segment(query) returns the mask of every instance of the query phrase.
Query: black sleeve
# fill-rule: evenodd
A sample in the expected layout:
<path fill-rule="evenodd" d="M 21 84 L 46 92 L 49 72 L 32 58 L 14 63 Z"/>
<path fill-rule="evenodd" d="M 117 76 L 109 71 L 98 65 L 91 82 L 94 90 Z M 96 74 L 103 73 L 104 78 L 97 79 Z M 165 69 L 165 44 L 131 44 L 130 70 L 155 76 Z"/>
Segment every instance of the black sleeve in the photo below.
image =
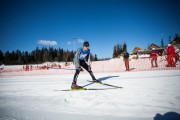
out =
<path fill-rule="evenodd" d="M 89 57 L 89 54 L 87 54 L 86 58 L 85 56 L 85 61 L 88 61 Z"/>

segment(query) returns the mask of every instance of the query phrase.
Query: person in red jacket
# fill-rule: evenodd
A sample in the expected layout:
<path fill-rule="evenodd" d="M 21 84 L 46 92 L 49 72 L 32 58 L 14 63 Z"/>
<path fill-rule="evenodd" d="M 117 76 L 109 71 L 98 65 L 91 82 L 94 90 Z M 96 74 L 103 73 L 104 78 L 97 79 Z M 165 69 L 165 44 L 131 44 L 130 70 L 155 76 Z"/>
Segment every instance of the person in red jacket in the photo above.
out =
<path fill-rule="evenodd" d="M 156 48 L 152 48 L 152 50 L 150 54 L 151 61 L 151 65 L 152 67 L 158 67 L 157 62 L 157 57 L 159 53 L 154 49 Z M 155 62 L 155 66 L 153 64 L 153 62 Z"/>
<path fill-rule="evenodd" d="M 167 53 L 167 59 L 168 65 L 167 63 L 166 67 L 176 67 L 175 62 L 173 58 L 175 57 L 175 51 L 174 47 L 170 44 L 168 44 Z"/>

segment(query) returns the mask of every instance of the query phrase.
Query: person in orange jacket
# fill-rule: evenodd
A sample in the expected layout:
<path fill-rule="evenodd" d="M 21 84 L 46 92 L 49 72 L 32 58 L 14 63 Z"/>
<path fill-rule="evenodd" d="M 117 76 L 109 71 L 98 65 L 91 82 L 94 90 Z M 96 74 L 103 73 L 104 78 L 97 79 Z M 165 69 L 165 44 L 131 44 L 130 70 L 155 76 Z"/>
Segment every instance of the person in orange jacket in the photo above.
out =
<path fill-rule="evenodd" d="M 173 58 L 175 57 L 175 51 L 174 47 L 170 44 L 168 44 L 167 53 L 167 59 L 168 65 L 167 63 L 166 67 L 176 67 L 176 66 L 175 62 Z"/>

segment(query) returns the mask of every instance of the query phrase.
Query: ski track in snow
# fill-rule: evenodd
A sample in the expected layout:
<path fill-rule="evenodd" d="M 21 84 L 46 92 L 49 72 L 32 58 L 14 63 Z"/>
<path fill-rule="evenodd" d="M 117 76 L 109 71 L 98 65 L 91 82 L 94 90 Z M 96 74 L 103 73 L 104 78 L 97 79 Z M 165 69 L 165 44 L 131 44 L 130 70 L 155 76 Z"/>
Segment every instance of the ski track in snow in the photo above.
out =
<path fill-rule="evenodd" d="M 50 75 L 32 76 L 33 75 L 25 76 L 0 76 L 0 120 L 54 120 L 59 119 L 80 120 L 84 119 L 88 120 L 95 119 L 109 120 L 113 119 L 132 120 L 152 120 L 157 113 L 163 114 L 172 111 L 180 113 L 180 87 L 179 89 L 180 81 L 180 70 L 169 70 L 165 71 L 153 71 L 135 72 L 113 73 L 96 73 L 95 76 L 100 79 L 105 83 L 119 86 L 124 88 L 120 89 L 115 89 L 92 91 L 54 91 L 57 90 L 69 89 L 72 81 L 73 74 Z M 90 75 L 86 73 L 79 75 L 78 84 L 83 86 L 87 84 L 86 88 L 112 88 L 99 84 L 91 84 L 86 80 L 91 80 Z"/>

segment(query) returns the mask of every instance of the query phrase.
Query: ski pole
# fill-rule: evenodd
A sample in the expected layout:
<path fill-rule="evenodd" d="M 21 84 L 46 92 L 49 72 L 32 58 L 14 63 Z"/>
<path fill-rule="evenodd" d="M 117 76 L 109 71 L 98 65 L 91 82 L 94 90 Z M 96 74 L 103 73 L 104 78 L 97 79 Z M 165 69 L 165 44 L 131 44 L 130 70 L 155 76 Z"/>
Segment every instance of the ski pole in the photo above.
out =
<path fill-rule="evenodd" d="M 48 68 L 50 69 L 54 69 L 67 70 L 76 70 L 78 69 L 70 68 Z"/>

